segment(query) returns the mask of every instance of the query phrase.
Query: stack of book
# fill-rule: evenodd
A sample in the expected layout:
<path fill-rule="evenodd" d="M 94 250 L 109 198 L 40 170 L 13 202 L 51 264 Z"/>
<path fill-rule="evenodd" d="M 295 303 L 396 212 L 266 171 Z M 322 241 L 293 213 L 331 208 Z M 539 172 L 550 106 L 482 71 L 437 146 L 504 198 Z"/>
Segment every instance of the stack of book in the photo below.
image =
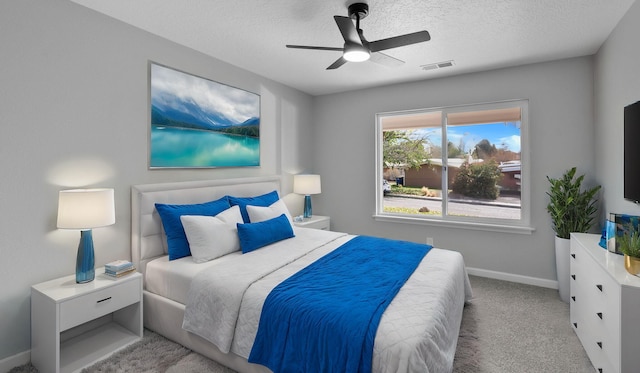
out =
<path fill-rule="evenodd" d="M 131 262 L 124 260 L 116 260 L 105 265 L 105 274 L 112 277 L 120 277 L 133 272 L 136 270 L 135 266 Z"/>

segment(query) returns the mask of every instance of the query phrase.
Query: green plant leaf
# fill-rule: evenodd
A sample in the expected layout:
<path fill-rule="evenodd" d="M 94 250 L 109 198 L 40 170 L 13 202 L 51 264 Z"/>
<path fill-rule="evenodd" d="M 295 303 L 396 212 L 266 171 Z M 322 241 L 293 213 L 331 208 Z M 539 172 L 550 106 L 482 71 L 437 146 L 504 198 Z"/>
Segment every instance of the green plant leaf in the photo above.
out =
<path fill-rule="evenodd" d="M 546 193 L 549 197 L 549 203 L 547 206 L 547 210 L 551 217 L 552 221 L 552 227 L 557 236 L 561 238 L 569 238 L 571 232 L 588 232 L 593 225 L 594 216 L 597 211 L 597 195 L 602 186 L 595 186 L 586 190 L 582 190 L 582 185 L 585 175 L 575 177 L 577 168 L 573 167 L 565 172 L 561 179 L 554 179 L 547 176 L 550 186 L 549 191 Z"/>

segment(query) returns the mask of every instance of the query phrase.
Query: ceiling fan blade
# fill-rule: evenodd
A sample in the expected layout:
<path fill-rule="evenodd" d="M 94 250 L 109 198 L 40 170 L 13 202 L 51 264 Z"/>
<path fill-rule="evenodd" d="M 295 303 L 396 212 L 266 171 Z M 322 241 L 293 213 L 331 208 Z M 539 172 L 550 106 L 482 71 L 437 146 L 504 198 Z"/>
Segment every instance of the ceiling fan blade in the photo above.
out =
<path fill-rule="evenodd" d="M 401 65 L 404 64 L 404 61 L 388 55 L 381 52 L 373 52 L 370 56 L 370 61 L 390 67 L 396 67 Z"/>
<path fill-rule="evenodd" d="M 334 16 L 335 21 L 344 39 L 346 44 L 353 44 L 362 46 L 362 42 L 358 33 L 355 26 L 352 21 L 349 17 L 338 16 Z"/>
<path fill-rule="evenodd" d="M 341 57 L 328 67 L 327 66 L 327 70 L 337 69 L 338 68 L 343 65 L 348 61 L 341 56 Z"/>
<path fill-rule="evenodd" d="M 431 40 L 430 39 L 430 35 L 427 30 L 403 35 L 375 41 L 369 43 L 369 45 L 371 52 L 375 52 L 388 49 L 409 45 L 427 41 Z"/>
<path fill-rule="evenodd" d="M 338 51 L 342 52 L 344 48 L 330 47 L 312 46 L 292 45 L 286 45 L 287 48 L 302 49 L 320 50 L 333 51 Z"/>

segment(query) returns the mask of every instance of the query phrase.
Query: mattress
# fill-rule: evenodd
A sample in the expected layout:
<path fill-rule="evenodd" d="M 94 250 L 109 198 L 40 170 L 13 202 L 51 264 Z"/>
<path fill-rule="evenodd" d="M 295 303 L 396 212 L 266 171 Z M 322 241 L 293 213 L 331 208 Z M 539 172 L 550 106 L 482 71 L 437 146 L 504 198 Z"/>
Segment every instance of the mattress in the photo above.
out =
<path fill-rule="evenodd" d="M 238 251 L 210 261 L 202 263 L 195 263 L 191 256 L 169 261 L 168 255 L 162 256 L 149 262 L 146 267 L 145 278 L 145 289 L 150 292 L 172 300 L 182 304 L 186 304 L 187 295 L 193 278 L 199 273 L 204 270 L 218 266 L 223 266 L 235 257 L 243 255 Z"/>
<path fill-rule="evenodd" d="M 461 255 L 456 252 L 438 249 L 432 249 L 397 295 L 384 313 L 375 339 L 373 368 L 375 372 L 445 372 L 451 369 L 461 320 L 463 303 L 471 298 L 471 292 Z M 293 273 L 355 236 L 297 227 L 295 239 L 285 240 L 283 252 L 299 243 L 307 245 L 309 241 L 327 242 L 294 260 L 290 264 L 257 281 L 247 289 L 242 299 L 234 330 L 227 343 L 230 348 L 220 348 L 246 358 L 250 352 L 257 330 L 261 308 L 265 298 L 270 290 Z M 209 270 L 216 272 L 227 271 L 231 279 L 235 273 L 234 265 L 245 259 L 239 251 L 209 262 L 197 264 L 189 257 L 171 261 L 164 257 L 152 261 L 146 266 L 146 290 L 186 305 L 192 281 L 196 276 Z M 260 255 L 266 255 L 274 247 L 265 247 Z M 204 330 L 213 327 L 205 325 L 197 325 Z"/>

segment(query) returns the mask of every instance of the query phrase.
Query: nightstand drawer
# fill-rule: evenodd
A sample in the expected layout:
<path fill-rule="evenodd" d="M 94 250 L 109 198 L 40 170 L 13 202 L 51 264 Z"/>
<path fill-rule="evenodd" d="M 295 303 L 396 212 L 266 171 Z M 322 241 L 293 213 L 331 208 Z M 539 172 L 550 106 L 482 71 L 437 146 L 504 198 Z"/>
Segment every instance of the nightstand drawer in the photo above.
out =
<path fill-rule="evenodd" d="M 60 331 L 63 331 L 113 312 L 134 303 L 141 301 L 140 296 L 140 278 L 135 279 L 121 282 L 122 283 L 114 282 L 113 286 L 77 297 L 60 303 Z"/>

